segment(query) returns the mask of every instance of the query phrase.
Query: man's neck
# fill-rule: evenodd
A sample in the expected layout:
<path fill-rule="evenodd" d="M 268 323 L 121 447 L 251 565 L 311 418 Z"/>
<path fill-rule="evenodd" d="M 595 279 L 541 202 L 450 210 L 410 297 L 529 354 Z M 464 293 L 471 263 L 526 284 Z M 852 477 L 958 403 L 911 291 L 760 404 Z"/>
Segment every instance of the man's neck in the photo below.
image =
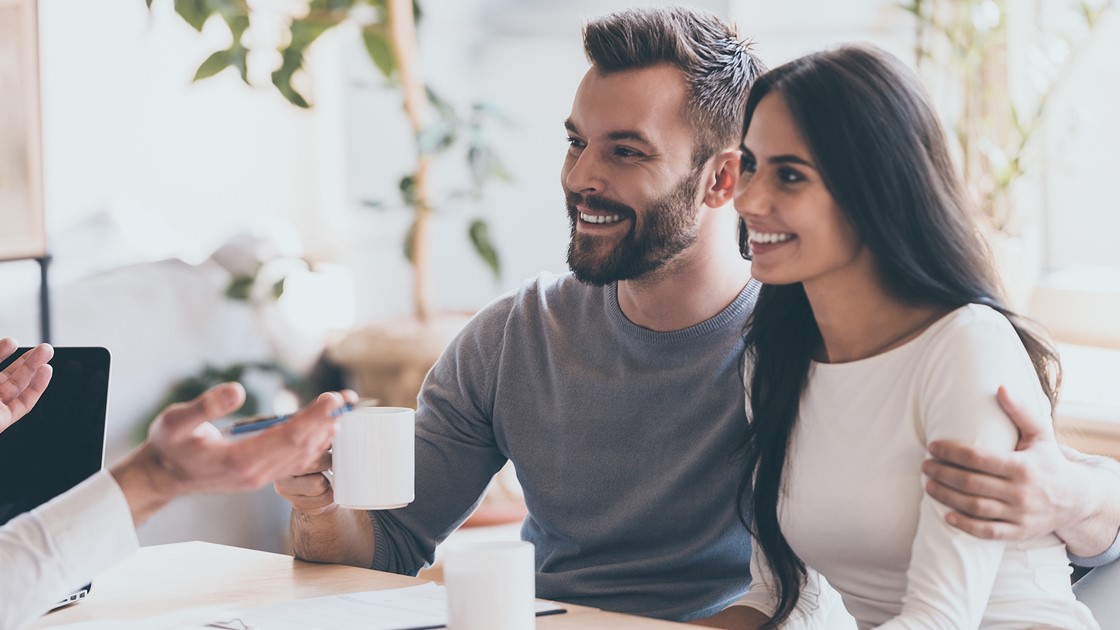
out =
<path fill-rule="evenodd" d="M 699 324 L 717 315 L 737 298 L 750 279 L 750 266 L 741 258 L 728 239 L 729 246 L 717 248 L 696 246 L 648 278 L 620 281 L 618 285 L 618 301 L 623 314 L 636 325 L 658 332 L 681 330 Z"/>

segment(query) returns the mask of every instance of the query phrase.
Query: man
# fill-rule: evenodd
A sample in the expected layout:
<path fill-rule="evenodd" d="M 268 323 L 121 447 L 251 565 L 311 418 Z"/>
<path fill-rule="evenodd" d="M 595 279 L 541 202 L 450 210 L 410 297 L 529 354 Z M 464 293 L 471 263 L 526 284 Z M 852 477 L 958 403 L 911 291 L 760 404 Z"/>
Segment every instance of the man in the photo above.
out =
<path fill-rule="evenodd" d="M 336 425 L 331 413 L 343 403 L 340 394 L 325 393 L 286 423 L 237 442 L 223 438 L 208 421 L 229 415 L 243 404 L 245 395 L 240 385 L 228 383 L 212 388 L 190 402 L 167 407 L 152 424 L 147 440 L 109 470 L 100 472 L 50 502 L 0 527 L 0 594 L 0 628 L 20 628 L 98 572 L 132 553 L 138 546 L 135 528 L 174 498 L 188 494 L 237 492 L 256 489 L 281 476 L 306 467 L 330 444 Z M 25 353 L 0 373 L 0 432 L 18 420 L 34 406 L 51 379 L 52 348 L 44 343 Z M 0 361 L 11 355 L 18 345 L 11 338 L 0 339 Z"/>
<path fill-rule="evenodd" d="M 486 307 L 449 347 L 429 375 L 418 400 L 416 501 L 404 509 L 370 513 L 339 508 L 320 472 L 330 466 L 328 453 L 304 474 L 277 482 L 277 491 L 293 503 L 291 530 L 297 557 L 412 574 L 433 560 L 434 548 L 470 514 L 490 478 L 508 458 L 515 464 L 529 510 L 521 535 L 536 546 L 537 596 L 618 611 L 686 621 L 716 615 L 747 590 L 750 539 L 737 510 L 744 483 L 739 452 L 745 433 L 741 335 L 757 289 L 733 239 L 733 216 L 726 209 L 736 177 L 746 90 L 762 69 L 733 29 L 705 11 L 671 8 L 623 11 L 590 21 L 583 32 L 590 69 L 579 86 L 566 126 L 570 142 L 561 177 L 571 223 L 570 276 L 543 276 Z M 716 622 L 734 624 L 740 607 L 733 607 Z"/>

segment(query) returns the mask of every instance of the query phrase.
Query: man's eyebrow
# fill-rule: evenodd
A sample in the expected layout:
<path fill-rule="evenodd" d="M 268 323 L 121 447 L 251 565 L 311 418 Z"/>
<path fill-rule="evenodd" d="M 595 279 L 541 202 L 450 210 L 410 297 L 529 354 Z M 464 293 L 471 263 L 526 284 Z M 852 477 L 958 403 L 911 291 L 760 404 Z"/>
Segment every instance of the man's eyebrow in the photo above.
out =
<path fill-rule="evenodd" d="M 650 146 L 655 146 L 653 142 L 640 132 L 635 130 L 620 130 L 618 131 L 610 132 L 607 136 L 609 140 L 616 141 L 623 141 L 627 140 L 634 141 Z"/>
<path fill-rule="evenodd" d="M 634 141 L 644 144 L 651 147 L 655 146 L 653 142 L 640 132 L 635 130 L 620 130 L 611 132 L 607 134 L 607 139 L 611 141 L 623 141 L 627 140 Z M 579 135 L 579 130 L 571 119 L 565 119 L 564 124 L 565 128 L 571 133 Z"/>

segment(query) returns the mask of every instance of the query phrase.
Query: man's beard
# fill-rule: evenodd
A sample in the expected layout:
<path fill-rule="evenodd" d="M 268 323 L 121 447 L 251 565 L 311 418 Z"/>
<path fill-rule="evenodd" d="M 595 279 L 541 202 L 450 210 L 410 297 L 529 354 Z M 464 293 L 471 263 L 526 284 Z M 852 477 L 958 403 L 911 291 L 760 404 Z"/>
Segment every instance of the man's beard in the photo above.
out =
<path fill-rule="evenodd" d="M 568 265 L 578 280 L 599 286 L 622 280 L 635 279 L 657 271 L 696 241 L 698 229 L 695 223 L 698 210 L 695 200 L 701 173 L 697 169 L 682 178 L 672 190 L 652 203 L 645 211 L 639 224 L 637 213 L 632 207 L 600 197 L 568 192 L 566 199 L 571 228 L 571 236 L 567 257 Z M 586 208 L 619 215 L 630 222 L 629 232 L 605 254 L 596 252 L 609 236 L 591 236 L 577 232 L 578 210 L 580 204 Z"/>

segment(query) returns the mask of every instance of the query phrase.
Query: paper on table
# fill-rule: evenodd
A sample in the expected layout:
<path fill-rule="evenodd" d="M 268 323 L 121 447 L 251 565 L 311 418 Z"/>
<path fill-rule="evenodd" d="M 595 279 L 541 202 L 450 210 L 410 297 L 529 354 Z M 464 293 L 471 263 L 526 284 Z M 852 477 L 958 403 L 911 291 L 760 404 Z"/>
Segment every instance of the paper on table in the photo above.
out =
<path fill-rule="evenodd" d="M 231 619 L 238 614 L 227 607 L 205 607 L 176 611 L 139 619 L 106 619 L 72 623 L 55 626 L 53 630 L 189 630 L 207 628 L 206 624 L 216 619 Z"/>
<path fill-rule="evenodd" d="M 447 593 L 443 586 L 430 583 L 417 586 L 286 601 L 242 610 L 239 618 L 246 625 L 263 630 L 304 630 L 311 627 L 320 630 L 419 630 L 444 627 L 448 621 Z M 563 608 L 551 603 L 537 601 L 536 612 L 538 616 L 565 612 Z"/>

